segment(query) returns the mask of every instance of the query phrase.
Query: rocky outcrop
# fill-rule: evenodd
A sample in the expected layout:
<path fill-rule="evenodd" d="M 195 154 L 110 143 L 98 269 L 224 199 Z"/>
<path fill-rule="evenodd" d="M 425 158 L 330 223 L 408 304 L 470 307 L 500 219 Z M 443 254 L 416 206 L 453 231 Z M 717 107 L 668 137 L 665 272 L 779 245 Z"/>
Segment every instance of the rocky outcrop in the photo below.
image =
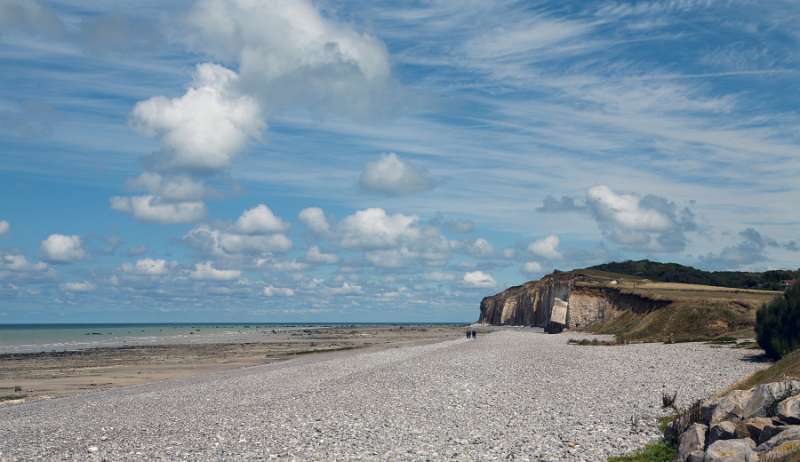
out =
<path fill-rule="evenodd" d="M 787 455 L 800 453 L 800 425 L 795 425 L 795 410 L 800 394 L 800 381 L 786 381 L 759 385 L 751 390 L 737 390 L 703 403 L 699 421 L 686 426 L 678 438 L 679 444 L 677 461 L 702 460 L 706 462 L 776 460 Z M 684 419 L 676 419 L 673 426 Z M 673 429 L 675 434 L 681 430 Z"/>
<path fill-rule="evenodd" d="M 669 304 L 669 301 L 649 299 L 638 295 L 622 292 L 610 281 L 601 281 L 584 274 L 573 272 L 566 273 L 557 271 L 537 281 L 531 281 L 519 286 L 509 288 L 493 296 L 486 297 L 481 301 L 479 322 L 494 325 L 516 325 L 548 327 L 557 298 L 567 303 L 565 328 L 580 328 L 596 322 L 614 318 L 626 311 L 645 313 Z"/>

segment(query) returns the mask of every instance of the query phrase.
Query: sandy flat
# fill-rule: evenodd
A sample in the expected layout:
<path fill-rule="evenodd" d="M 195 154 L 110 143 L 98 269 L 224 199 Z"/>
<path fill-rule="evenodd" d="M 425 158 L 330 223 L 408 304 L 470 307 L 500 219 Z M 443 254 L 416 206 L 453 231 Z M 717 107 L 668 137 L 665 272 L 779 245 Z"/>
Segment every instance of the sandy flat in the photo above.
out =
<path fill-rule="evenodd" d="M 131 345 L 48 352 L 0 354 L 0 404 L 12 399 L 32 400 L 63 396 L 94 390 L 152 382 L 159 380 L 181 378 L 282 361 L 304 354 L 340 351 L 365 348 L 376 349 L 436 341 L 463 336 L 463 329 L 455 327 L 417 326 L 398 326 L 374 327 L 338 327 L 288 330 L 268 328 L 241 332 L 235 335 L 197 335 L 181 338 L 167 337 L 164 344 L 135 343 Z M 189 338 L 193 343 L 178 343 Z"/>

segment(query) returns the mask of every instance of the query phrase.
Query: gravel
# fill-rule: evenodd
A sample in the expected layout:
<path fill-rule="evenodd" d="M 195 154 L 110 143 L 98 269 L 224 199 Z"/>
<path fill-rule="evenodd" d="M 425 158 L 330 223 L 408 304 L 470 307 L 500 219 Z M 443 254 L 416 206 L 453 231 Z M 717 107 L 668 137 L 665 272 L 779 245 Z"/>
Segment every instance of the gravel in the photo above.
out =
<path fill-rule="evenodd" d="M 576 334 L 547 335 L 532 329 L 504 329 L 471 341 L 465 339 L 372 352 L 347 352 L 303 357 L 289 361 L 178 381 L 170 381 L 23 404 L 0 407 L 0 460 L 37 459 L 80 460 L 230 460 L 253 459 L 325 460 L 559 460 L 596 461 L 637 448 L 658 437 L 657 418 L 665 414 L 660 408 L 662 389 L 678 391 L 679 405 L 710 395 L 763 366 L 750 360 L 754 351 L 692 343 L 667 345 L 587 346 L 566 345 Z"/>

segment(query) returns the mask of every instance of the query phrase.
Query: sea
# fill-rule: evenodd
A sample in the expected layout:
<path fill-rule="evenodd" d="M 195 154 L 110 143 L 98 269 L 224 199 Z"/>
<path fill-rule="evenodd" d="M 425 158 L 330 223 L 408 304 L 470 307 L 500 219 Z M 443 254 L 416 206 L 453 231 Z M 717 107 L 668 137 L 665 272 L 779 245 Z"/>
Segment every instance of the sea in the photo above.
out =
<path fill-rule="evenodd" d="M 266 340 L 268 335 L 294 330 L 315 329 L 330 327 L 410 326 L 462 326 L 466 323 L 123 323 L 113 324 L 0 324 L 0 354 L 11 354 L 62 351 L 74 351 L 91 348 L 105 348 L 129 346 L 184 344 L 249 342 Z"/>

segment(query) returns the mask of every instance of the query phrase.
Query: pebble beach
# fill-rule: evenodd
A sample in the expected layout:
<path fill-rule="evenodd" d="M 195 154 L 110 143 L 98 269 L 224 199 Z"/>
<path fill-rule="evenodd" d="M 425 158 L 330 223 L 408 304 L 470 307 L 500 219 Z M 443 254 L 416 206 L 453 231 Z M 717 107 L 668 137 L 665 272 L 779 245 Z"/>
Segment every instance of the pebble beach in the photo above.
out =
<path fill-rule="evenodd" d="M 598 461 L 639 448 L 658 437 L 657 419 L 667 413 L 660 408 L 662 391 L 677 391 L 679 405 L 710 396 L 765 365 L 753 360 L 758 351 L 696 343 L 611 346 L 579 346 L 566 343 L 582 334 L 546 335 L 536 329 L 501 329 L 473 340 L 460 339 L 374 351 L 351 351 L 298 357 L 287 361 L 176 380 L 166 381 L 0 407 L 0 460 L 399 460 L 467 460 Z"/>

